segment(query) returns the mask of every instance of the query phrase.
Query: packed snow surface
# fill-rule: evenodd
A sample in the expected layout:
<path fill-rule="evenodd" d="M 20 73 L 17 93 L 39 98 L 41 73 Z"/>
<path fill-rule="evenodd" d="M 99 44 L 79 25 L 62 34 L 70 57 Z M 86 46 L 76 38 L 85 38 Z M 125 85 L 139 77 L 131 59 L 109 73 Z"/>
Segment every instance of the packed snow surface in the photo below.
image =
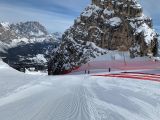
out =
<path fill-rule="evenodd" d="M 12 69 L 1 61 L 0 64 L 0 117 L 1 120 L 159 120 L 160 116 L 160 83 L 156 82 L 148 81 L 141 81 L 129 79 L 97 77 L 92 76 L 88 75 L 78 75 L 56 76 L 32 75 L 23 74 L 16 71 Z"/>

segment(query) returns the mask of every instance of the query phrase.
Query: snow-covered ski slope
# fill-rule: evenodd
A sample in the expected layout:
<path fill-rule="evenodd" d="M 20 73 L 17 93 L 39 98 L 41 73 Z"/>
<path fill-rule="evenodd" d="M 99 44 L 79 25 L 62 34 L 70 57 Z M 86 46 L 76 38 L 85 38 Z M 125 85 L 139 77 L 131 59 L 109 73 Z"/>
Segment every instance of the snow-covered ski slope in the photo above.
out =
<path fill-rule="evenodd" d="M 27 75 L 16 71 L 12 69 L 7 65 L 0 61 L 0 120 L 159 120 L 160 116 L 160 83 L 151 81 L 144 81 L 129 79 L 117 78 L 99 77 L 87 75 L 77 75 L 55 76 L 33 75 Z"/>

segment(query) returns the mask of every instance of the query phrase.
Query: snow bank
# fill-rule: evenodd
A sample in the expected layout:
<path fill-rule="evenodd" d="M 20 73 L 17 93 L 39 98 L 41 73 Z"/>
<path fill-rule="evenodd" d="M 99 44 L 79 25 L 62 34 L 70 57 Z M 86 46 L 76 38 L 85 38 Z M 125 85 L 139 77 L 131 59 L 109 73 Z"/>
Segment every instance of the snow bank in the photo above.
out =
<path fill-rule="evenodd" d="M 22 86 L 34 81 L 38 80 L 37 76 L 33 76 L 29 75 L 31 76 L 25 75 L 25 74 L 18 71 L 12 68 L 1 60 L 0 61 L 0 99 L 2 96 L 6 96 L 10 94 L 19 87 L 23 87 Z M 2 104 L 1 102 L 0 104 Z"/>
<path fill-rule="evenodd" d="M 47 71 L 44 72 L 40 71 L 31 71 L 27 69 L 25 70 L 25 74 L 34 75 L 39 75 L 37 76 L 42 75 L 40 76 L 44 75 L 44 76 L 48 75 Z"/>
<path fill-rule="evenodd" d="M 8 65 L 1 60 L 1 57 L 0 59 L 0 69 L 7 68 L 9 68 L 9 65 Z"/>

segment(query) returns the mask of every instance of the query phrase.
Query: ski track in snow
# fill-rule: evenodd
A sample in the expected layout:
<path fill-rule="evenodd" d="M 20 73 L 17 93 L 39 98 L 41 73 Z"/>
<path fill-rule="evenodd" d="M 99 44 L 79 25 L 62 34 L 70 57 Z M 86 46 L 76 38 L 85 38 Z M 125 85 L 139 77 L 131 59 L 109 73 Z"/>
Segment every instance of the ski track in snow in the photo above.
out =
<path fill-rule="evenodd" d="M 8 89 L 5 95 L 0 93 L 0 119 L 3 120 L 159 120 L 160 116 L 160 85 L 158 82 L 148 81 L 141 81 L 129 79 L 118 78 L 98 77 L 86 75 L 79 75 L 57 76 L 40 76 L 26 75 L 13 71 L 11 71 L 17 75 L 12 76 L 12 80 L 17 80 L 13 88 L 10 84 L 10 78 L 6 77 L 11 73 L 4 73 L 0 68 L 0 81 L 7 80 L 8 88 L 1 87 L 0 90 L 5 91 L 4 89 Z M 24 75 L 26 80 L 23 81 L 23 84 L 18 82 L 22 80 Z M 2 76 L 6 79 L 1 80 Z"/>

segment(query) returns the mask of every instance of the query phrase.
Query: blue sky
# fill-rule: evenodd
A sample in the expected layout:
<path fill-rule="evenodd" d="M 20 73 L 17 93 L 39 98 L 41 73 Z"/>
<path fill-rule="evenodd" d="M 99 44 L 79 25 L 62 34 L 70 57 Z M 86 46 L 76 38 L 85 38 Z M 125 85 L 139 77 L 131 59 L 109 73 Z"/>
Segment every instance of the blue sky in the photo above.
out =
<path fill-rule="evenodd" d="M 7 21 L 13 23 L 19 22 L 22 21 L 38 21 L 44 25 L 50 32 L 54 32 L 59 31 L 57 32 L 62 32 L 66 29 L 73 24 L 74 19 L 78 16 L 85 7 L 89 4 L 91 0 L 0 0 L 0 21 Z M 144 9 L 145 14 L 146 14 L 154 19 L 154 25 L 156 29 L 160 31 L 160 9 L 159 4 L 160 6 L 160 0 L 140 0 Z M 155 1 L 157 2 L 152 2 Z"/>

